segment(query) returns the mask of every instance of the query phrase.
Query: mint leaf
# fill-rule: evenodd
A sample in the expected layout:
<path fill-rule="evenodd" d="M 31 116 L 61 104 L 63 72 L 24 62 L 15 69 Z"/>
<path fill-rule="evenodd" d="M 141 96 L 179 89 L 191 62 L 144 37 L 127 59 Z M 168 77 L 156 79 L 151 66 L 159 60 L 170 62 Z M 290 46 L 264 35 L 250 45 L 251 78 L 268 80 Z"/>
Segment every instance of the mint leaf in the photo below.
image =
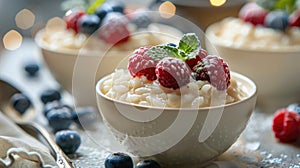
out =
<path fill-rule="evenodd" d="M 184 35 L 181 39 L 179 43 L 178 49 L 182 50 L 185 54 L 189 54 L 193 52 L 198 49 L 199 49 L 200 45 L 200 42 L 197 36 L 193 33 L 188 33 Z"/>
<path fill-rule="evenodd" d="M 96 12 L 95 11 L 99 8 L 98 7 L 104 3 L 106 1 L 104 0 L 95 0 L 89 7 L 87 10 L 87 11 L 88 14 L 92 14 Z"/>
<path fill-rule="evenodd" d="M 146 55 L 150 57 L 154 60 L 158 61 L 166 57 L 173 57 L 181 59 L 182 57 L 179 53 L 177 48 L 176 48 L 169 46 L 164 46 L 160 45 L 162 46 L 154 46 L 149 49 L 146 53 Z"/>
<path fill-rule="evenodd" d="M 295 6 L 296 0 L 277 0 L 274 6 L 275 11 L 277 9 L 281 10 L 285 10 L 290 13 L 291 13 L 295 10 Z"/>

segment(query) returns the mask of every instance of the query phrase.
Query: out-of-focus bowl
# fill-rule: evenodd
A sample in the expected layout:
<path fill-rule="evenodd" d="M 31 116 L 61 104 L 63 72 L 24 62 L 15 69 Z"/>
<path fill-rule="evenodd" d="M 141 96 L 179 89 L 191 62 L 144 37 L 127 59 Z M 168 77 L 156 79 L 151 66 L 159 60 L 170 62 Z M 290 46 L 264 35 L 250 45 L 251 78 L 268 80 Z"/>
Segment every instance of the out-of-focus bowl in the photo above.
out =
<path fill-rule="evenodd" d="M 232 78 L 240 82 L 247 91 L 247 96 L 237 102 L 220 106 L 190 109 L 192 108 L 173 108 L 151 107 L 127 103 L 112 99 L 103 94 L 100 88 L 108 77 L 105 77 L 99 80 L 96 87 L 98 108 L 101 113 L 104 122 L 120 144 L 127 149 L 127 151 L 137 156 L 144 157 L 154 157 L 162 166 L 173 167 L 198 167 L 207 163 L 223 153 L 235 142 L 244 129 L 255 106 L 256 98 L 256 85 L 248 78 L 240 74 L 232 73 Z M 216 126 L 212 131 L 207 138 L 201 139 L 201 133 L 206 132 L 213 126 L 212 122 L 205 122 L 208 117 L 215 116 Z M 221 111 L 220 120 L 216 119 Z M 204 127 L 208 129 L 202 130 Z"/>
<path fill-rule="evenodd" d="M 275 49 L 252 49 L 244 47 L 238 47 L 226 46 L 224 42 L 222 43 L 220 38 L 216 36 L 214 29 L 218 26 L 218 22 L 214 24 L 210 25 L 206 31 L 206 46 L 209 53 L 217 54 L 224 58 L 224 59 L 230 66 L 231 70 L 245 75 L 252 79 L 257 84 L 258 94 L 257 106 L 267 112 L 271 112 L 279 108 L 300 100 L 300 77 L 300 67 L 298 64 L 300 61 L 300 48 L 282 49 L 283 50 Z"/>
<path fill-rule="evenodd" d="M 126 44 L 126 47 L 120 46 L 121 50 L 117 49 L 104 47 L 104 50 L 101 50 L 101 44 L 96 45 L 97 40 L 90 38 L 82 48 L 68 48 L 52 47 L 56 45 L 46 40 L 49 35 L 44 28 L 35 35 L 35 42 L 40 49 L 45 62 L 53 75 L 63 88 L 73 94 L 77 105 L 91 105 L 96 107 L 96 94 L 94 89 L 96 82 L 102 77 L 114 71 L 116 67 L 119 67 L 121 62 L 129 57 L 136 48 L 136 45 L 130 46 Z M 143 34 L 143 32 L 134 34 L 136 42 L 139 37 L 144 45 L 155 45 L 177 41 L 183 34 L 175 28 L 165 25 L 159 24 L 161 25 L 155 25 L 160 28 L 155 31 L 146 32 Z M 147 41 L 147 39 L 142 39 L 145 33 L 152 34 L 154 36 L 160 39 L 154 42 Z"/>

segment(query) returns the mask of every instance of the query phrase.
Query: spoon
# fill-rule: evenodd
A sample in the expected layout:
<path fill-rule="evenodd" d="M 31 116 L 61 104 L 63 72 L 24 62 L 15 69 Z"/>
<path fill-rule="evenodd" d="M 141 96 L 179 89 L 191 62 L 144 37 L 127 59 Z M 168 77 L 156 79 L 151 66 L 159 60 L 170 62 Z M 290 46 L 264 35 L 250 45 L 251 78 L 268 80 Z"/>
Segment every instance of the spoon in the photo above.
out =
<path fill-rule="evenodd" d="M 16 93 L 22 93 L 21 91 L 8 82 L 2 79 L 0 79 L 0 110 L 13 121 L 24 130 L 32 135 L 32 133 L 38 134 L 42 136 L 51 148 L 53 157 L 56 159 L 56 162 L 59 167 L 60 168 L 76 168 L 75 164 L 71 162 L 71 161 L 64 153 L 61 149 L 55 142 L 52 138 L 51 136 L 45 128 L 38 124 L 34 122 L 33 121 L 33 120 L 36 116 L 36 112 L 34 107 L 32 104 L 26 111 L 23 115 L 22 115 L 14 109 L 11 105 L 9 101 L 12 95 Z"/>

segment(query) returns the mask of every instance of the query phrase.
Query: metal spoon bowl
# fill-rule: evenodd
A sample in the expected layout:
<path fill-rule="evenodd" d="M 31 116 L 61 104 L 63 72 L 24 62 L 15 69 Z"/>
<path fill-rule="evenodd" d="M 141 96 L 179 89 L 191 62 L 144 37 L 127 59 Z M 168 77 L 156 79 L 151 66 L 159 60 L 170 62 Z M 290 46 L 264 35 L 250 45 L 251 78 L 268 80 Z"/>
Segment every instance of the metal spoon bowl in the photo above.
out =
<path fill-rule="evenodd" d="M 49 145 L 51 151 L 53 156 L 56 160 L 57 165 L 61 168 L 76 168 L 75 164 L 71 162 L 71 161 L 64 153 L 61 149 L 55 142 L 52 138 L 51 136 L 45 128 L 38 124 L 32 121 L 36 118 L 37 115 L 33 102 L 23 115 L 22 115 L 14 109 L 10 103 L 10 98 L 16 93 L 24 93 L 16 87 L 7 80 L 0 79 L 0 110 L 13 121 L 23 129 L 28 132 L 33 132 L 42 136 L 47 144 Z"/>

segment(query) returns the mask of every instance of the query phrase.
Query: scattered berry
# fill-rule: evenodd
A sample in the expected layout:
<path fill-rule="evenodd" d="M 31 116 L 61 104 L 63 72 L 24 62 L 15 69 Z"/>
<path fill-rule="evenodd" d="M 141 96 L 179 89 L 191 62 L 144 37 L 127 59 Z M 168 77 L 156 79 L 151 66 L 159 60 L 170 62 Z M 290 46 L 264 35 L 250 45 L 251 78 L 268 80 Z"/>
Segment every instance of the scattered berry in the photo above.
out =
<path fill-rule="evenodd" d="M 24 70 L 26 71 L 28 75 L 34 77 L 32 76 L 36 76 L 40 68 L 38 64 L 34 63 L 29 63 L 24 66 Z"/>
<path fill-rule="evenodd" d="M 143 160 L 139 162 L 138 162 L 136 166 L 136 168 L 161 168 L 161 166 L 154 160 Z"/>
<path fill-rule="evenodd" d="M 300 27 L 300 10 L 295 12 L 289 16 L 289 22 L 290 26 L 295 27 Z"/>
<path fill-rule="evenodd" d="M 152 23 L 152 19 L 149 13 L 150 12 L 148 12 L 144 9 L 139 9 L 133 13 L 131 17 L 131 22 L 135 24 L 138 28 L 146 28 Z"/>
<path fill-rule="evenodd" d="M 201 48 L 197 56 L 193 58 L 190 58 L 185 61 L 188 65 L 193 72 L 193 68 L 200 62 L 202 62 L 202 59 L 208 55 L 206 50 L 202 49 Z"/>
<path fill-rule="evenodd" d="M 74 30 L 75 33 L 78 33 L 79 32 L 77 24 L 78 26 L 78 23 L 77 23 L 79 19 L 80 18 L 84 15 L 86 14 L 82 11 L 73 11 L 69 13 L 67 13 L 69 14 L 64 17 L 66 18 L 64 18 L 67 25 L 66 24 L 67 28 L 67 29 L 71 29 Z"/>
<path fill-rule="evenodd" d="M 105 160 L 105 168 L 132 168 L 134 167 L 132 158 L 128 155 L 127 154 L 118 152 L 119 153 L 114 153 L 108 156 Z"/>
<path fill-rule="evenodd" d="M 76 152 L 76 151 L 79 147 L 81 143 L 81 138 L 78 132 L 70 130 L 64 130 L 57 132 L 55 135 L 55 140 L 58 146 L 62 149 L 64 153 L 68 154 L 72 154 Z"/>
<path fill-rule="evenodd" d="M 190 82 L 190 76 L 191 72 L 187 64 L 181 60 L 176 58 L 170 57 L 166 57 L 161 60 L 160 60 L 156 66 L 155 72 L 158 80 L 161 85 L 167 88 L 177 89 L 178 88 L 185 85 Z"/>
<path fill-rule="evenodd" d="M 115 45 L 118 44 L 125 42 L 129 39 L 130 35 L 130 33 L 128 29 L 127 28 L 127 22 L 125 17 L 123 16 L 120 17 L 120 14 L 117 14 L 114 12 L 110 13 L 109 13 L 102 22 L 102 27 L 100 28 L 99 35 L 100 38 L 108 43 Z"/>
<path fill-rule="evenodd" d="M 44 105 L 44 114 L 46 117 L 49 112 L 50 111 L 54 109 L 67 108 L 71 111 L 72 115 L 73 114 L 73 110 L 71 106 L 70 108 L 70 106 L 63 103 L 60 101 L 57 100 L 49 102 Z"/>
<path fill-rule="evenodd" d="M 286 29 L 287 28 L 289 24 L 288 19 L 288 14 L 286 12 L 282 11 L 270 11 L 267 15 L 265 19 L 265 26 L 271 28 L 278 30 L 282 30 L 282 31 Z"/>
<path fill-rule="evenodd" d="M 63 108 L 53 109 L 48 112 L 46 117 L 47 117 L 48 122 L 51 127 L 52 127 L 54 131 L 58 131 L 68 129 L 72 122 L 72 113 L 69 108 L 64 107 Z"/>
<path fill-rule="evenodd" d="M 288 142 L 295 141 L 298 139 L 300 132 L 300 128 L 299 123 L 300 118 L 298 114 L 289 110 L 285 109 L 282 109 L 277 111 L 273 119 L 273 123 L 272 128 L 276 138 L 280 141 L 283 142 Z"/>
<path fill-rule="evenodd" d="M 229 87 L 230 83 L 230 73 L 228 65 L 222 58 L 214 55 L 209 55 L 205 57 L 204 57 L 201 62 L 194 67 L 194 78 L 197 80 L 202 80 L 210 82 L 212 86 L 216 87 L 217 90 L 225 90 Z"/>
<path fill-rule="evenodd" d="M 40 98 L 43 103 L 45 104 L 52 101 L 59 100 L 61 99 L 61 95 L 59 91 L 58 90 L 50 89 L 46 89 L 48 90 L 44 90 L 41 94 Z"/>
<path fill-rule="evenodd" d="M 239 13 L 239 16 L 243 21 L 252 23 L 254 25 L 263 25 L 264 23 L 265 17 L 267 16 L 268 12 L 268 11 L 259 6 L 254 2 L 250 3 L 248 3 L 242 7 Z"/>
<path fill-rule="evenodd" d="M 72 120 L 77 124 L 80 126 L 90 126 L 94 123 L 95 123 L 97 117 L 96 115 L 98 111 L 93 107 L 89 107 L 90 106 L 86 107 L 80 107 L 76 108 L 74 113 L 72 113 Z"/>
<path fill-rule="evenodd" d="M 14 94 L 10 99 L 10 102 L 13 108 L 21 114 L 21 115 L 25 113 L 27 109 L 31 106 L 31 103 L 29 99 L 25 95 L 20 93 L 18 93 Z"/>
<path fill-rule="evenodd" d="M 79 18 L 77 25 L 80 32 L 87 34 L 92 34 L 99 28 L 100 24 L 100 18 L 96 15 L 83 15 L 83 16 Z"/>
<path fill-rule="evenodd" d="M 148 51 L 150 47 L 142 47 L 134 51 L 133 55 L 129 57 L 128 69 L 130 73 L 133 77 L 139 77 L 143 76 L 147 77 L 148 80 L 152 81 L 156 80 L 155 68 L 156 66 L 156 61 L 155 61 L 144 53 Z"/>

